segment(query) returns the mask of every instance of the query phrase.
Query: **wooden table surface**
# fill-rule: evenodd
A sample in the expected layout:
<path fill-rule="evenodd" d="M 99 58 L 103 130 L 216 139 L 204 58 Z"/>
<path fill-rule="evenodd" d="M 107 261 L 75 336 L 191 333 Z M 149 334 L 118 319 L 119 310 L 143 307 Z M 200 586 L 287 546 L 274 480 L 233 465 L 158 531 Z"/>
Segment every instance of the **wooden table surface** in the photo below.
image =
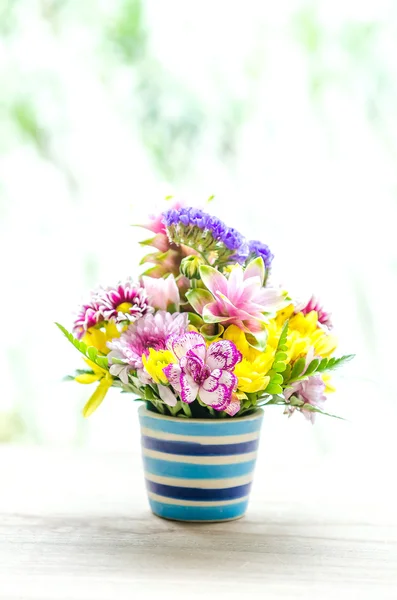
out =
<path fill-rule="evenodd" d="M 224 524 L 191 525 L 165 521 L 152 515 L 147 506 L 139 455 L 133 453 L 107 454 L 5 446 L 0 449 L 0 600 L 118 600 L 149 597 L 160 594 L 162 598 L 195 598 L 202 597 L 249 598 L 360 599 L 397 599 L 397 526 L 394 484 L 395 473 L 377 475 L 376 465 L 356 471 L 336 465 L 316 464 L 302 468 L 297 460 L 277 467 L 265 457 L 259 462 L 248 515 L 241 520 Z"/>

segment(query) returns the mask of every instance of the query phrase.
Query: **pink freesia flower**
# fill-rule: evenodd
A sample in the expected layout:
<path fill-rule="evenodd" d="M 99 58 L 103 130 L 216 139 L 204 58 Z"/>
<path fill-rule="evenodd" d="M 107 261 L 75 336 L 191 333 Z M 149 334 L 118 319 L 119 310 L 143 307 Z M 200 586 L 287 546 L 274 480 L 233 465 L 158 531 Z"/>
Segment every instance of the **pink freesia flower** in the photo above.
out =
<path fill-rule="evenodd" d="M 264 332 L 268 316 L 273 315 L 286 305 L 286 293 L 279 289 L 267 287 L 263 287 L 265 272 L 263 259 L 259 257 L 249 263 L 245 270 L 239 265 L 234 265 L 228 278 L 212 267 L 205 265 L 200 268 L 201 279 L 208 290 L 197 288 L 189 291 L 186 295 L 188 300 L 195 310 L 201 315 L 206 323 L 220 323 L 224 326 L 234 324 L 245 332 L 253 334 L 259 341 L 262 348 L 266 340 L 261 340 L 260 334 Z"/>
<path fill-rule="evenodd" d="M 180 297 L 178 287 L 173 274 L 172 274 L 165 278 L 156 278 L 145 276 L 142 277 L 143 284 L 150 304 L 154 309 L 167 310 L 172 304 L 175 310 L 179 310 Z"/>
<path fill-rule="evenodd" d="M 323 409 L 323 405 L 327 398 L 324 393 L 326 386 L 320 374 L 315 374 L 302 381 L 298 381 L 291 384 L 291 386 L 284 391 L 284 396 L 287 401 L 293 396 L 300 400 L 306 404 L 309 404 L 321 410 Z M 303 408 L 301 411 L 307 419 L 314 423 L 315 421 L 315 412 L 308 411 Z M 288 412 L 293 412 L 293 409 Z"/>
<path fill-rule="evenodd" d="M 179 362 L 178 364 L 171 364 L 164 368 L 164 372 L 170 384 L 179 394 L 182 401 L 189 404 L 199 397 L 202 402 L 216 410 L 221 411 L 230 409 L 233 415 L 239 410 L 239 405 L 234 401 L 233 393 L 237 385 L 237 378 L 233 372 L 235 366 L 242 358 L 234 343 L 228 340 L 223 340 L 212 343 L 207 347 L 203 336 L 195 332 L 188 332 L 180 336 L 170 338 L 167 343 L 168 349 L 172 351 Z"/>
<path fill-rule="evenodd" d="M 295 311 L 296 313 L 301 312 L 306 315 L 312 311 L 316 311 L 318 315 L 318 322 L 329 329 L 332 329 L 331 313 L 327 312 L 323 307 L 320 301 L 313 295 L 312 296 L 307 303 L 303 303 L 297 306 Z"/>
<path fill-rule="evenodd" d="M 188 324 L 188 317 L 187 313 L 177 313 L 171 314 L 163 311 L 159 311 L 154 315 L 149 313 L 129 326 L 127 330 L 118 338 L 116 338 L 107 344 L 111 351 L 108 355 L 109 363 L 111 364 L 110 371 L 111 374 L 119 377 L 124 383 L 128 383 L 128 373 L 131 369 L 141 371 L 143 367 L 142 354 L 148 355 L 150 347 L 159 350 L 165 350 L 168 336 L 179 336 L 186 331 Z"/>

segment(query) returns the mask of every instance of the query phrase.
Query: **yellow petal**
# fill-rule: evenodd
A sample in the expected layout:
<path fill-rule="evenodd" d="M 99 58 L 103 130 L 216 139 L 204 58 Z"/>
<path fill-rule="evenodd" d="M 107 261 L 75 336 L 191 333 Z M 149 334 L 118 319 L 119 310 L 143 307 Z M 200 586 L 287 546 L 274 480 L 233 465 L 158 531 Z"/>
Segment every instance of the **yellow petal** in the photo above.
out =
<path fill-rule="evenodd" d="M 76 381 L 82 384 L 90 384 L 94 382 L 99 380 L 101 377 L 101 375 L 95 374 L 96 373 L 92 374 L 85 373 L 87 374 L 81 374 L 75 377 L 75 381 Z"/>
<path fill-rule="evenodd" d="M 112 384 L 112 379 L 105 376 L 100 382 L 95 391 L 90 398 L 84 407 L 82 412 L 84 417 L 90 416 L 100 405 L 104 399 L 108 391 Z"/>

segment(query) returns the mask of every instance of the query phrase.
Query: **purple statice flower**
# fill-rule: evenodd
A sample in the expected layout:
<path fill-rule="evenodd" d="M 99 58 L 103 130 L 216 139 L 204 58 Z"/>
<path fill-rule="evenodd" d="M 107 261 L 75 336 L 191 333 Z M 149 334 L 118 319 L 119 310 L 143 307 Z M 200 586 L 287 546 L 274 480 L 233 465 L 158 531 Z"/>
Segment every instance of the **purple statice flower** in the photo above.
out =
<path fill-rule="evenodd" d="M 186 332 L 188 324 L 188 317 L 187 313 L 175 313 L 171 314 L 164 311 L 159 311 L 155 314 L 148 313 L 130 325 L 126 331 L 122 333 L 120 337 L 113 340 L 107 344 L 111 351 L 108 355 L 109 363 L 111 364 L 110 371 L 112 375 L 119 376 L 124 383 L 128 383 L 128 372 L 131 370 L 139 370 L 143 369 L 142 355 L 149 356 L 149 349 L 162 350 L 166 349 L 166 341 L 171 336 L 179 336 Z"/>
<path fill-rule="evenodd" d="M 252 240 L 248 242 L 248 246 L 249 260 L 251 260 L 259 256 L 263 259 L 265 266 L 266 270 L 269 270 L 274 256 L 267 245 L 257 240 Z"/>
<path fill-rule="evenodd" d="M 318 316 L 318 323 L 329 329 L 332 329 L 333 325 L 332 326 L 331 314 L 324 309 L 321 302 L 313 295 L 308 302 L 300 304 L 296 307 L 295 312 L 296 313 L 300 312 L 306 315 L 312 311 L 316 311 Z"/>
<path fill-rule="evenodd" d="M 173 337 L 168 340 L 168 349 L 172 351 L 179 363 L 172 363 L 163 369 L 164 373 L 173 389 L 179 394 L 182 401 L 189 404 L 193 402 L 198 396 L 203 403 L 219 411 L 228 410 L 233 401 L 233 414 L 235 414 L 235 405 L 233 393 L 237 385 L 237 378 L 233 372 L 235 365 L 243 358 L 234 343 L 228 340 L 222 340 L 214 342 L 207 347 L 205 340 L 201 334 L 194 332 L 188 332 L 177 337 Z"/>
<path fill-rule="evenodd" d="M 189 242 L 189 244 L 200 250 L 207 251 L 223 249 L 229 256 L 233 254 L 241 257 L 242 263 L 246 259 L 248 252 L 245 239 L 238 231 L 233 228 L 227 227 L 223 221 L 199 209 L 191 207 L 183 207 L 178 209 L 171 209 L 163 213 L 163 222 L 172 241 L 177 244 L 183 244 Z"/>
<path fill-rule="evenodd" d="M 320 374 L 314 374 L 306 379 L 292 383 L 284 392 L 284 396 L 287 401 L 293 396 L 305 404 L 309 404 L 321 410 L 327 398 L 324 393 L 326 386 Z M 314 423 L 315 421 L 315 413 L 302 408 L 301 411 L 307 419 Z M 288 411 L 290 415 L 294 411 L 294 407 L 290 406 Z"/>
<path fill-rule="evenodd" d="M 81 306 L 79 310 L 73 326 L 73 334 L 79 339 L 81 339 L 87 330 L 105 319 L 101 311 L 101 300 L 97 293 L 93 293 L 90 302 Z"/>
<path fill-rule="evenodd" d="M 125 321 L 133 322 L 149 312 L 154 312 L 149 303 L 147 293 L 144 287 L 134 283 L 130 280 L 127 280 L 126 283 L 120 283 L 115 287 L 110 287 L 102 291 L 100 298 L 100 310 L 105 320 L 112 320 L 118 323 Z"/>

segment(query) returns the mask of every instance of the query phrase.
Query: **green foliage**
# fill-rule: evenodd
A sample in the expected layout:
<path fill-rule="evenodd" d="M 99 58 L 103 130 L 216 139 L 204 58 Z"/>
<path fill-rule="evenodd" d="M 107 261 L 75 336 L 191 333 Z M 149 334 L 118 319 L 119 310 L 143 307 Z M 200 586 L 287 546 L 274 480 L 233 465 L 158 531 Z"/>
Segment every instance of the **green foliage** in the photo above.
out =
<path fill-rule="evenodd" d="M 270 380 L 265 390 L 266 394 L 275 395 L 282 394 L 283 389 L 284 376 L 280 374 L 285 372 L 287 367 L 286 363 L 288 356 L 286 352 L 287 348 L 288 324 L 288 319 L 282 329 L 276 350 L 274 360 L 271 368 L 268 374 Z"/>
<path fill-rule="evenodd" d="M 109 366 L 107 357 L 101 354 L 96 348 L 92 346 L 88 346 L 82 341 L 77 339 L 60 324 L 59 323 L 55 323 L 65 336 L 75 347 L 80 352 L 87 358 L 100 367 L 104 369 L 108 370 Z"/>
<path fill-rule="evenodd" d="M 345 355 L 338 358 L 335 357 L 319 359 L 317 358 L 312 360 L 303 374 L 305 363 L 305 358 L 299 358 L 293 365 L 291 370 L 285 373 L 284 380 L 284 384 L 290 384 L 296 381 L 303 380 L 316 373 L 322 373 L 334 370 L 340 367 L 340 366 L 353 359 L 355 355 Z"/>

